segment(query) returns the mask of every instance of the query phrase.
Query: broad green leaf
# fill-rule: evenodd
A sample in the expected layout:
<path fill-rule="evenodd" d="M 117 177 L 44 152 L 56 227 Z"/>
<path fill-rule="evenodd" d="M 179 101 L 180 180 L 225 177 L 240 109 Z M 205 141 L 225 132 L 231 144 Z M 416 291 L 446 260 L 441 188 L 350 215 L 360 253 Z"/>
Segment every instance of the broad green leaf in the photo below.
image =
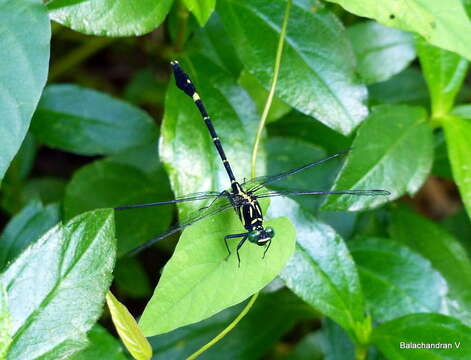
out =
<path fill-rule="evenodd" d="M 133 298 L 146 297 L 152 293 L 148 276 L 141 262 L 140 262 L 135 258 L 128 257 L 120 260 L 117 263 L 114 270 L 115 283 L 119 290 L 119 292 Z"/>
<path fill-rule="evenodd" d="M 460 0 L 385 0 L 380 3 L 375 0 L 327 0 L 336 3 L 357 16 L 372 18 L 384 25 L 418 33 L 433 45 L 452 51 L 457 52 L 471 60 L 471 45 L 468 35 L 471 31 L 471 23 Z"/>
<path fill-rule="evenodd" d="M 168 185 L 168 181 L 163 171 L 158 171 L 152 174 L 147 174 L 130 165 L 118 164 L 106 159 L 96 161 L 86 165 L 76 172 L 67 186 L 64 202 L 64 218 L 70 218 L 85 211 L 98 208 L 113 207 L 167 200 L 171 200 L 171 194 Z M 118 240 L 118 249 L 120 255 L 164 232 L 170 226 L 172 206 L 156 206 L 130 210 L 116 211 L 116 233 Z"/>
<path fill-rule="evenodd" d="M 110 285 L 115 257 L 115 246 L 113 212 L 107 209 L 82 214 L 64 225 L 59 225 L 53 228 L 27 249 L 0 275 L 0 281 L 7 287 L 8 305 L 12 321 L 12 342 L 7 356 L 7 360 L 38 359 L 53 359 L 66 358 L 86 345 L 86 333 L 93 325 L 101 314 L 106 291 Z"/>
<path fill-rule="evenodd" d="M 337 152 L 348 149 L 351 145 L 351 139 L 336 132 L 319 122 L 313 122 L 311 118 L 303 114 L 296 111 L 292 111 L 277 122 L 270 124 L 267 128 L 270 135 L 273 136 L 290 137 L 299 139 L 321 147 L 327 150 L 327 155 L 331 155 Z"/>
<path fill-rule="evenodd" d="M 157 129 L 152 118 L 143 111 L 125 102 L 113 98 L 106 94 L 73 85 L 53 85 L 46 88 L 39 104 L 32 123 L 32 131 L 36 138 L 51 147 L 79 154 L 92 155 L 114 154 L 128 148 L 149 144 L 157 139 Z"/>
<path fill-rule="evenodd" d="M 392 240 L 370 237 L 372 238 L 359 238 L 349 243 L 349 248 L 357 266 L 366 302 L 374 319 L 383 322 L 406 314 L 424 312 L 439 312 L 442 307 L 447 290 L 446 282 L 438 272 L 432 268 L 430 262 L 408 248 Z"/>
<path fill-rule="evenodd" d="M 376 346 L 390 359 L 400 360 L 459 359 L 468 359 L 471 354 L 471 328 L 464 325 L 457 319 L 443 315 L 437 314 L 410 314 L 385 323 L 374 329 L 372 339 L 372 343 Z M 449 346 L 449 348 L 426 348 L 438 344 Z M 411 348 L 413 345 L 423 347 L 418 349 Z"/>
<path fill-rule="evenodd" d="M 347 29 L 347 33 L 351 41 L 358 63 L 358 71 L 363 81 L 368 84 L 375 83 L 387 80 L 404 69 L 413 61 L 416 56 L 413 41 L 413 37 L 409 33 L 383 26 L 373 21 L 368 21 L 355 24 Z"/>
<path fill-rule="evenodd" d="M 372 208 L 398 198 L 406 193 L 413 194 L 420 188 L 431 170 L 433 155 L 433 140 L 431 127 L 426 123 L 427 115 L 423 108 L 401 105 L 386 105 L 375 107 L 370 116 L 358 131 L 357 135 L 352 145 L 354 150 L 350 153 L 336 180 L 332 190 L 381 189 L 389 191 L 392 195 L 386 196 L 364 196 L 334 195 L 328 196 L 321 208 L 329 210 L 358 210 Z"/>
<path fill-rule="evenodd" d="M 320 332 L 315 332 L 309 334 L 305 336 L 298 342 L 294 348 L 285 359 L 288 360 L 323 360 L 325 357 L 321 346 L 322 340 Z"/>
<path fill-rule="evenodd" d="M 9 312 L 8 304 L 8 300 L 6 290 L 3 284 L 4 283 L 0 283 L 0 359 L 5 359 L 7 352 L 12 340 L 12 331 L 11 316 Z"/>
<path fill-rule="evenodd" d="M 328 318 L 324 318 L 322 322 L 322 327 L 320 332 L 321 340 L 321 345 L 324 353 L 327 356 L 329 360 L 350 360 L 354 358 L 355 349 L 353 344 L 347 333 L 337 324 L 333 321 Z"/>
<path fill-rule="evenodd" d="M 109 333 L 106 329 L 99 325 L 95 325 L 88 333 L 87 336 L 89 343 L 86 348 L 74 354 L 69 360 L 123 360 L 129 359 L 125 355 L 122 347 L 118 340 Z"/>
<path fill-rule="evenodd" d="M 64 7 L 73 5 L 86 1 L 90 1 L 88 0 L 51 0 L 47 1 L 47 7 L 49 11 L 50 11 Z"/>
<path fill-rule="evenodd" d="M 467 60 L 457 54 L 434 46 L 422 39 L 418 38 L 416 44 L 420 62 L 429 89 L 432 105 L 432 115 L 438 118 L 447 115 L 453 105 L 455 98 L 463 83 L 469 64 Z"/>
<path fill-rule="evenodd" d="M 266 103 L 269 92 L 259 83 L 255 76 L 252 75 L 246 71 L 242 71 L 240 76 L 238 80 L 239 84 L 247 91 L 252 98 L 256 104 L 258 113 L 262 114 Z M 291 111 L 291 107 L 282 101 L 278 97 L 274 97 L 268 114 L 267 120 L 267 124 L 274 121 L 278 120 Z"/>
<path fill-rule="evenodd" d="M 142 35 L 152 31 L 160 25 L 169 11 L 173 1 L 171 0 L 141 0 L 138 2 L 130 2 L 126 0 L 89 0 L 85 1 L 77 1 L 69 6 L 63 7 L 50 11 L 50 18 L 74 30 L 87 34 L 113 36 L 129 36 Z"/>
<path fill-rule="evenodd" d="M 320 9 L 317 0 L 312 7 L 305 2 L 293 2 L 289 20 L 276 93 L 279 98 L 298 110 L 317 119 L 333 129 L 345 135 L 350 133 L 367 115 L 367 109 L 364 104 L 367 94 L 365 86 L 355 83 L 355 57 L 349 40 L 343 27 L 337 18 L 326 9 Z M 230 35 L 247 70 L 256 77 L 267 90 L 271 83 L 276 52 L 286 2 L 282 0 L 225 0 L 218 2 L 218 11 Z"/>
<path fill-rule="evenodd" d="M 194 15 L 198 21 L 199 25 L 203 27 L 206 23 L 213 12 L 216 4 L 216 0 L 183 0 L 183 2 Z"/>
<path fill-rule="evenodd" d="M 470 220 L 465 210 L 462 209 L 452 215 L 445 218 L 441 221 L 441 225 L 448 231 L 454 235 L 462 244 L 468 251 L 468 255 L 471 255 L 471 231 Z"/>
<path fill-rule="evenodd" d="M 289 138 L 277 136 L 272 136 L 266 143 L 268 165 L 267 169 L 267 173 L 271 175 L 281 173 L 296 168 L 300 167 L 306 164 L 326 157 L 326 152 L 320 147 L 295 138 Z M 278 191 L 325 190 L 329 189 L 335 175 L 335 170 L 340 165 L 336 160 L 322 165 L 309 169 L 269 185 L 270 188 Z M 312 211 L 319 207 L 322 197 L 316 196 L 297 196 L 292 198 Z"/>
<path fill-rule="evenodd" d="M 284 198 L 273 198 L 268 212 L 269 216 L 287 215 L 295 225 L 297 234 L 297 242 L 295 252 L 279 276 L 285 281 L 287 287 L 309 304 L 322 313 L 341 325 L 353 338 L 359 338 L 364 319 L 363 297 L 357 272 L 355 266 L 346 246 L 340 236 L 329 226 L 319 221 L 307 212 L 302 210 L 294 201 Z"/>
<path fill-rule="evenodd" d="M 451 180 L 453 179 L 450 162 L 448 157 L 447 146 L 445 139 L 445 135 L 444 131 L 438 131 L 434 132 L 434 160 L 432 170 L 432 174 Z"/>
<path fill-rule="evenodd" d="M 168 332 L 175 329 L 207 318 L 226 308 L 244 300 L 268 284 L 281 270 L 293 253 L 295 238 L 295 230 L 287 218 L 278 218 L 265 222 L 265 226 L 272 226 L 277 233 L 264 259 L 261 258 L 266 248 L 257 246 L 247 241 L 240 250 L 241 263 L 239 268 L 236 253 L 238 239 L 228 239 L 232 254 L 226 260 L 227 252 L 224 242 L 224 235 L 244 232 L 239 219 L 230 208 L 229 210 L 201 221 L 184 230 L 172 257 L 165 266 L 153 296 L 147 305 L 140 319 L 140 324 L 146 337 Z"/>
<path fill-rule="evenodd" d="M 158 146 L 155 142 L 147 145 L 127 149 L 117 154 L 113 155 L 107 158 L 112 162 L 132 166 L 152 176 L 156 172 L 160 171 L 163 167 L 162 163 L 159 160 Z"/>
<path fill-rule="evenodd" d="M 450 313 L 468 325 L 471 325 L 471 261 L 465 250 L 455 238 L 440 226 L 424 218 L 404 209 L 393 210 L 392 223 L 390 230 L 392 238 L 408 246 L 430 261 L 434 269 L 438 270 L 448 283 L 450 300 L 448 304 Z"/>
<path fill-rule="evenodd" d="M 371 105 L 394 104 L 399 104 L 420 105 L 428 108 L 430 101 L 427 86 L 421 71 L 414 67 L 410 67 L 386 81 L 369 86 L 368 90 L 369 96 L 369 102 Z"/>
<path fill-rule="evenodd" d="M 225 70 L 232 75 L 233 78 L 238 78 L 242 70 L 243 66 L 239 60 L 237 52 L 226 31 L 218 14 L 214 13 L 206 24 L 204 28 L 196 28 L 194 37 L 189 45 L 189 50 L 202 54 L 212 62 Z"/>
<path fill-rule="evenodd" d="M 36 107 L 47 79 L 51 33 L 47 10 L 41 0 L 23 0 L 19 1 L 5 0 L 0 0 L 0 42 L 2 46 L 2 54 L 0 58 L 0 182 L 3 177 L 10 163 L 19 149 L 26 134 L 34 111 Z"/>
<path fill-rule="evenodd" d="M 464 105 L 453 110 L 453 116 L 445 119 L 442 122 L 445 132 L 449 158 L 451 165 L 453 177 L 458 186 L 464 204 L 471 219 L 471 216 L 471 141 L 471 105 Z"/>
<path fill-rule="evenodd" d="M 150 105 L 163 104 L 166 87 L 166 82 L 155 76 L 155 72 L 150 67 L 135 71 L 124 89 L 123 98 L 128 101 L 136 105 Z"/>
<path fill-rule="evenodd" d="M 60 208 L 56 205 L 51 205 L 44 207 L 40 201 L 33 200 L 9 221 L 0 237 L 0 269 L 4 269 L 7 263 L 15 259 L 24 249 L 35 241 L 48 230 L 60 221 Z"/>
<path fill-rule="evenodd" d="M 136 321 L 125 306 L 116 299 L 111 292 L 108 292 L 106 296 L 106 300 L 113 322 L 120 337 L 126 347 L 135 360 L 149 360 L 152 356 L 152 348 L 146 338 L 143 334 Z"/>
<path fill-rule="evenodd" d="M 261 357 L 278 341 L 281 336 L 291 329 L 296 322 L 301 319 L 313 319 L 314 315 L 310 307 L 286 289 L 271 293 L 261 293 L 254 305 L 247 314 L 229 334 L 204 353 L 204 360 L 220 360 L 223 353 L 225 359 L 257 359 Z M 242 310 L 246 303 L 243 303 L 224 310 L 208 319 L 173 331 L 167 334 L 160 335 L 151 338 L 150 342 L 155 350 L 154 359 L 178 360 L 187 358 L 191 354 L 212 339 L 228 325 Z"/>
<path fill-rule="evenodd" d="M 173 77 L 166 96 L 165 112 L 161 130 L 160 155 L 169 175 L 172 188 L 177 197 L 190 193 L 212 190 L 221 191 L 229 187 L 230 183 L 226 172 L 212 141 L 210 134 L 203 121 L 192 99 L 175 87 Z M 206 107 L 236 177 L 241 182 L 250 175 L 251 152 L 258 122 L 258 117 L 255 106 L 250 98 L 231 75 L 220 68 L 206 58 L 199 56 L 191 57 L 191 62 L 186 62 L 181 65 L 186 69 L 195 69 L 191 76 Z M 201 201 L 193 204 L 180 204 L 179 208 L 184 214 L 191 210 L 198 209 L 205 205 Z M 258 165 L 263 169 L 263 151 L 260 151 Z"/>

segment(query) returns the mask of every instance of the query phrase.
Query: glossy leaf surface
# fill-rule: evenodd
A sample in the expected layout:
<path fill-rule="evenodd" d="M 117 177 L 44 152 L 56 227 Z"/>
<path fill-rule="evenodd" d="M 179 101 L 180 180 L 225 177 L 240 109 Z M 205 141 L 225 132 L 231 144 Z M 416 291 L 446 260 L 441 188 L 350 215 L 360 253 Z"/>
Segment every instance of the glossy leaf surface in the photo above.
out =
<path fill-rule="evenodd" d="M 87 336 L 89 343 L 86 348 L 74 354 L 70 359 L 71 360 L 126 360 L 127 358 L 124 353 L 123 348 L 117 339 L 109 333 L 106 329 L 99 325 L 95 325 L 88 333 Z"/>
<path fill-rule="evenodd" d="M 395 29 L 381 25 L 372 21 L 367 22 L 358 23 L 348 28 L 347 33 L 350 39 L 358 61 L 358 71 L 363 81 L 368 84 L 375 83 L 387 80 L 392 76 L 404 70 L 415 58 L 415 51 L 413 41 L 411 34 Z"/>
<path fill-rule="evenodd" d="M 55 205 L 43 206 L 39 200 L 33 200 L 9 221 L 0 238 L 0 268 L 3 269 L 7 263 L 16 258 L 24 249 L 35 241 L 48 230 L 59 222 L 60 218 L 59 206 Z"/>
<path fill-rule="evenodd" d="M 444 315 L 434 314 L 413 314 L 398 318 L 386 323 L 385 323 L 374 329 L 372 341 L 388 358 L 400 360 L 405 360 L 416 359 L 420 360 L 433 359 L 466 359 L 469 355 L 469 349 L 471 346 L 471 328 L 464 325 L 456 319 Z M 443 349 L 413 349 L 401 348 L 401 343 L 404 346 L 411 344 L 421 345 L 422 344 L 451 344 L 451 348 Z"/>
<path fill-rule="evenodd" d="M 333 129 L 343 134 L 348 134 L 367 116 L 367 109 L 364 104 L 367 95 L 365 86 L 358 84 L 355 78 L 355 57 L 346 32 L 336 17 L 327 10 L 310 6 L 305 2 L 294 2 L 291 10 L 276 93 L 279 98 L 303 113 L 314 117 Z M 286 2 L 281 0 L 246 0 L 242 1 L 226 0 L 218 3 L 218 11 L 234 43 L 247 70 L 256 77 L 266 89 L 270 88 L 276 51 Z"/>
<path fill-rule="evenodd" d="M 466 324 L 471 325 L 471 261 L 465 250 L 455 238 L 440 226 L 431 221 L 403 209 L 398 209 L 393 212 L 392 221 L 392 225 L 390 230 L 393 238 L 408 246 L 429 260 L 434 268 L 439 271 L 446 280 L 449 288 L 449 310 L 452 315 L 457 317 Z"/>
<path fill-rule="evenodd" d="M 407 247 L 388 239 L 374 238 L 360 238 L 350 242 L 349 247 L 358 269 L 366 302 L 374 319 L 383 322 L 406 314 L 424 312 L 439 312 L 442 308 L 447 290 L 446 282 L 438 272 L 432 268 L 430 262 Z"/>
<path fill-rule="evenodd" d="M 348 210 L 352 211 L 371 208 L 395 199 L 406 193 L 413 194 L 418 190 L 431 170 L 433 154 L 433 145 L 432 130 L 426 122 L 426 113 L 422 108 L 397 105 L 399 106 L 379 106 L 373 109 L 372 113 L 359 130 L 352 146 L 354 150 L 349 154 L 333 186 L 333 190 L 381 189 L 389 191 L 392 195 L 386 196 L 369 196 L 331 195 L 321 207 L 328 210 Z"/>
<path fill-rule="evenodd" d="M 168 186 L 168 181 L 161 170 L 150 175 L 145 173 L 132 166 L 113 162 L 105 159 L 96 161 L 83 167 L 76 172 L 67 187 L 64 202 L 64 213 L 66 218 L 70 218 L 76 215 L 92 209 L 153 202 L 173 199 Z M 118 240 L 118 248 L 121 255 L 165 231 L 169 226 L 171 219 L 172 205 L 159 206 L 128 210 L 121 210 L 116 212 L 116 232 Z"/>
<path fill-rule="evenodd" d="M 237 215 L 230 209 L 220 214 L 201 221 L 184 230 L 172 257 L 166 265 L 153 295 L 140 319 L 140 324 L 146 337 L 156 335 L 205 319 L 226 308 L 244 300 L 268 284 L 281 270 L 293 253 L 295 240 L 295 230 L 287 218 L 279 218 L 266 222 L 264 226 L 271 226 L 275 229 L 276 235 L 264 259 L 261 258 L 265 249 L 247 241 L 240 250 L 241 263 L 239 268 L 235 251 L 239 239 L 228 239 L 232 254 L 225 260 L 228 254 L 224 242 L 224 235 L 244 232 Z"/>
<path fill-rule="evenodd" d="M 428 86 L 432 102 L 432 115 L 436 117 L 446 116 L 453 105 L 455 98 L 463 83 L 469 64 L 467 60 L 457 54 L 431 45 L 422 39 L 417 39 L 416 45 L 422 70 L 427 81 Z"/>
<path fill-rule="evenodd" d="M 51 147 L 79 154 L 92 155 L 114 154 L 128 148 L 151 143 L 157 139 L 157 129 L 151 117 L 138 108 L 127 103 L 91 89 L 82 88 L 75 85 L 54 85 L 46 88 L 35 115 L 32 125 L 32 130 L 37 139 Z"/>
<path fill-rule="evenodd" d="M 19 149 L 29 127 L 31 118 L 36 107 L 47 79 L 47 75 L 49 63 L 50 39 L 51 34 L 50 24 L 46 7 L 40 0 L 26 0 L 20 1 L 0 0 L 0 42 L 2 46 L 2 56 L 0 56 L 0 82 L 1 86 L 0 95 L 0 180 L 2 179 L 10 163 Z"/>
<path fill-rule="evenodd" d="M 61 7 L 51 11 L 50 18 L 74 30 L 87 34 L 113 36 L 122 36 L 143 35 L 155 29 L 164 19 L 168 12 L 173 1 L 171 0 L 141 0 L 135 3 L 131 3 L 126 0 L 90 0 L 86 1 L 76 1 L 69 6 Z"/>
<path fill-rule="evenodd" d="M 279 198 L 273 198 L 267 215 L 274 216 L 286 215 L 292 220 L 296 228 L 297 236 L 297 241 L 295 253 L 283 270 L 280 275 L 285 282 L 287 287 L 317 310 L 336 321 L 351 334 L 355 334 L 363 321 L 363 297 L 357 272 L 353 261 L 344 242 L 331 227 L 321 222 L 308 213 L 304 211 L 292 200 Z"/>
<path fill-rule="evenodd" d="M 388 0 L 382 1 L 380 5 L 376 0 L 328 0 L 340 5 L 353 14 L 364 17 L 372 18 L 384 25 L 418 33 L 433 45 L 461 54 L 471 60 L 471 44 L 467 35 L 471 32 L 471 24 L 467 16 L 461 0 L 447 0 L 446 2 L 439 0 Z"/>
<path fill-rule="evenodd" d="M 7 359 L 14 360 L 45 358 L 66 358 L 86 345 L 86 333 L 93 325 L 101 314 L 106 291 L 110 285 L 116 252 L 115 246 L 113 214 L 111 210 L 99 210 L 78 216 L 66 224 L 54 227 L 20 255 L 0 276 L 0 281 L 7 289 L 9 311 L 12 321 L 12 340 Z"/>
<path fill-rule="evenodd" d="M 460 193 L 469 217 L 471 218 L 471 167 L 470 163 L 471 155 L 471 105 L 464 105 L 453 110 L 453 116 L 445 119 L 442 123 L 444 128 L 450 162 L 452 169 L 453 177 L 459 187 Z"/>
<path fill-rule="evenodd" d="M 216 4 L 216 0 L 183 0 L 183 2 L 186 6 L 193 14 L 197 19 L 200 26 L 204 26 L 209 18 L 213 12 Z"/>

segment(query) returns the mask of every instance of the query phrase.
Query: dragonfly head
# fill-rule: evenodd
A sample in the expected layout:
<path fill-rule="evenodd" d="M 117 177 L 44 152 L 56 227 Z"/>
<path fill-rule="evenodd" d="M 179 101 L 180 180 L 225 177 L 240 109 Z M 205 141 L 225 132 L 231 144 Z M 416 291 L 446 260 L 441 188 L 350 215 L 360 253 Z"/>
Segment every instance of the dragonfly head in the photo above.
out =
<path fill-rule="evenodd" d="M 248 240 L 253 243 L 258 244 L 256 245 L 262 246 L 266 245 L 275 235 L 275 233 L 272 227 L 269 227 L 265 228 L 261 227 L 260 229 L 256 229 L 249 232 L 248 235 Z"/>
<path fill-rule="evenodd" d="M 195 94 L 196 90 L 193 84 L 189 78 L 180 66 L 178 62 L 179 61 L 171 61 L 171 64 L 175 79 L 177 87 L 191 97 Z"/>

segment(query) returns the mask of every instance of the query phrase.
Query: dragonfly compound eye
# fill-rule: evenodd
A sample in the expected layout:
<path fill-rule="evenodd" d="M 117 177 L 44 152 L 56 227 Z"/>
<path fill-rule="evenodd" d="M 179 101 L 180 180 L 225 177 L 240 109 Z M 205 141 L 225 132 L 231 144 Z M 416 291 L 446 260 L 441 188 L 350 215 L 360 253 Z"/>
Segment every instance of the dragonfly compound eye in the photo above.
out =
<path fill-rule="evenodd" d="M 271 227 L 267 227 L 265 230 L 266 234 L 271 238 L 273 238 L 275 235 L 274 229 Z"/>
<path fill-rule="evenodd" d="M 253 243 L 257 243 L 257 242 L 261 235 L 261 232 L 258 230 L 253 230 L 248 233 L 248 240 Z"/>

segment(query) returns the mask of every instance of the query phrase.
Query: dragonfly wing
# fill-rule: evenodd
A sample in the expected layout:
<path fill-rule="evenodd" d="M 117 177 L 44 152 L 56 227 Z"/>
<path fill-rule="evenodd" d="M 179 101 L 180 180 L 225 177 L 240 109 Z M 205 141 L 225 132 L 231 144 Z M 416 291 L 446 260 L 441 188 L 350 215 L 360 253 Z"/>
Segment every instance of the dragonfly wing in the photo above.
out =
<path fill-rule="evenodd" d="M 215 199 L 221 196 L 224 196 L 224 194 L 219 192 L 210 191 L 208 192 L 199 192 L 191 194 L 188 194 L 182 197 L 171 200 L 139 204 L 119 206 L 114 208 L 116 210 L 121 210 L 137 208 L 156 206 L 170 204 L 178 203 L 182 202 L 195 201 L 210 199 Z"/>
<path fill-rule="evenodd" d="M 311 167 L 319 165 L 332 159 L 337 158 L 351 151 L 353 149 L 347 149 L 320 160 L 315 161 L 294 169 L 274 175 L 270 176 L 263 176 L 248 180 L 242 184 L 247 191 L 255 192 L 259 191 L 263 187 L 267 185 L 283 179 L 289 176 L 305 170 Z"/>
<path fill-rule="evenodd" d="M 171 228 L 167 231 L 128 252 L 125 256 L 131 256 L 156 243 L 177 232 L 182 230 L 187 227 L 201 220 L 206 218 L 217 214 L 233 207 L 228 197 L 226 196 L 220 196 L 210 206 L 193 212 L 189 214 L 177 225 Z"/>
<path fill-rule="evenodd" d="M 374 190 L 346 190 L 324 191 L 266 191 L 253 194 L 258 198 L 262 198 L 280 196 L 288 196 L 311 195 L 317 195 L 319 196 L 332 194 L 337 195 L 343 195 L 366 196 L 377 196 L 381 195 L 386 196 L 390 195 L 390 191 L 373 189 Z"/>

